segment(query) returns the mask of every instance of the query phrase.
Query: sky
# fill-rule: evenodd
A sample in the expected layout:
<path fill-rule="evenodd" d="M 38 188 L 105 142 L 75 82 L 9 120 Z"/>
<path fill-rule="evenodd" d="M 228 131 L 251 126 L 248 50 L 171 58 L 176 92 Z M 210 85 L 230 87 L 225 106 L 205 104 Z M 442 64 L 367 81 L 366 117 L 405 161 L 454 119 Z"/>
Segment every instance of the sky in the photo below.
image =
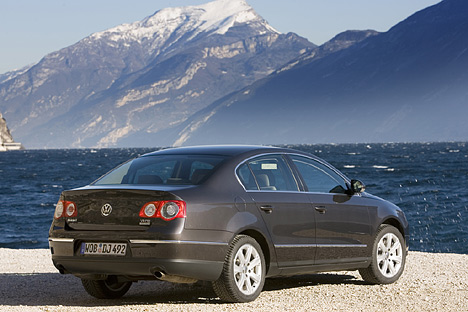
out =
<path fill-rule="evenodd" d="M 0 74 L 38 62 L 43 56 L 75 43 L 91 34 L 125 23 L 130 23 L 141 20 L 163 8 L 203 4 L 210 0 L 83 0 L 76 1 L 65 0 L 0 0 Z M 277 30 L 284 33 L 293 32 L 308 39 L 312 42 L 319 45 L 327 41 L 342 31 L 354 29 L 373 29 L 379 31 L 386 31 L 415 12 L 439 2 L 440 0 L 288 0 L 246 0 L 252 7 Z"/>

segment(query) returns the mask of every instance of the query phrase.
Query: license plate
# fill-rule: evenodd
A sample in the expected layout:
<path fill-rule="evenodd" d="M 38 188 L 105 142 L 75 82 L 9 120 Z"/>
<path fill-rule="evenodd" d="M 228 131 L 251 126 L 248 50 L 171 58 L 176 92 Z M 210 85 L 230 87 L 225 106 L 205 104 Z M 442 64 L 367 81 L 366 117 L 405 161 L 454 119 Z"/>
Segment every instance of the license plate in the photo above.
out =
<path fill-rule="evenodd" d="M 82 243 L 80 253 L 83 255 L 108 255 L 125 256 L 126 254 L 127 245 L 124 243 Z"/>

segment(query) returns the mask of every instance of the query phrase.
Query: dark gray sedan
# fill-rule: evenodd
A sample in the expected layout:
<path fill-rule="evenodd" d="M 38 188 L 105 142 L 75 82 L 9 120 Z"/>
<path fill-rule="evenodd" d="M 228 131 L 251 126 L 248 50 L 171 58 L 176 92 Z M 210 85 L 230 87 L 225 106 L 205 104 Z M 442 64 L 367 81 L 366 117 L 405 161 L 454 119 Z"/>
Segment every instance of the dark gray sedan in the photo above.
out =
<path fill-rule="evenodd" d="M 202 146 L 162 150 L 144 155 L 123 164 L 87 186 L 63 192 L 57 204 L 49 235 L 49 242 L 54 265 L 63 274 L 72 274 L 82 279 L 83 286 L 90 295 L 99 298 L 117 298 L 123 296 L 134 281 L 156 279 L 179 283 L 193 283 L 197 281 L 211 281 L 215 292 L 224 302 L 245 302 L 255 300 L 262 290 L 266 277 L 281 276 L 340 270 L 358 270 L 365 281 L 376 284 L 392 283 L 398 279 L 404 270 L 408 237 L 408 224 L 403 211 L 393 204 L 364 192 L 364 186 L 359 180 L 350 180 L 329 164 L 313 155 L 290 149 L 256 146 Z"/>

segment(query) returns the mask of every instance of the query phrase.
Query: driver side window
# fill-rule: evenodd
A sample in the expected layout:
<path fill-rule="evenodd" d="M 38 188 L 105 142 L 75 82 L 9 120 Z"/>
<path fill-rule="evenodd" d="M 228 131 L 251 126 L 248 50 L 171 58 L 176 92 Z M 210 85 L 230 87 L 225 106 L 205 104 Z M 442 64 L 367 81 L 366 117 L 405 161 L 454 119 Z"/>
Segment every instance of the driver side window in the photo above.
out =
<path fill-rule="evenodd" d="M 346 193 L 347 187 L 346 182 L 334 171 L 330 168 L 312 159 L 300 156 L 290 155 L 291 159 L 296 166 L 306 185 L 309 192 L 324 193 Z"/>

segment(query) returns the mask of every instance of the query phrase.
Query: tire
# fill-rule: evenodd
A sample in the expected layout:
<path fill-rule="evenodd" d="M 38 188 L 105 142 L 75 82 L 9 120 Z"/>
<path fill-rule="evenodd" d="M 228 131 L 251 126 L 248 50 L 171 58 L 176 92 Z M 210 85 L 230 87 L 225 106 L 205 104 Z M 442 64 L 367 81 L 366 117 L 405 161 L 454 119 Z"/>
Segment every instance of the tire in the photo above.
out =
<path fill-rule="evenodd" d="M 370 266 L 367 268 L 358 270 L 361 276 L 366 282 L 373 284 L 389 284 L 395 282 L 403 273 L 406 260 L 406 245 L 403 237 L 399 230 L 390 225 L 381 225 L 376 235 L 372 251 L 372 258 Z"/>
<path fill-rule="evenodd" d="M 118 282 L 117 276 L 110 276 L 105 280 L 94 280 L 82 279 L 82 283 L 87 293 L 96 298 L 101 299 L 116 299 L 121 297 L 127 293 L 133 282 Z"/>
<path fill-rule="evenodd" d="M 255 300 L 262 291 L 265 281 L 266 268 L 264 256 L 260 245 L 251 237 L 244 235 L 237 235 L 234 239 L 229 248 L 224 263 L 223 270 L 220 277 L 212 283 L 213 289 L 222 301 L 235 303 L 248 302 Z"/>

